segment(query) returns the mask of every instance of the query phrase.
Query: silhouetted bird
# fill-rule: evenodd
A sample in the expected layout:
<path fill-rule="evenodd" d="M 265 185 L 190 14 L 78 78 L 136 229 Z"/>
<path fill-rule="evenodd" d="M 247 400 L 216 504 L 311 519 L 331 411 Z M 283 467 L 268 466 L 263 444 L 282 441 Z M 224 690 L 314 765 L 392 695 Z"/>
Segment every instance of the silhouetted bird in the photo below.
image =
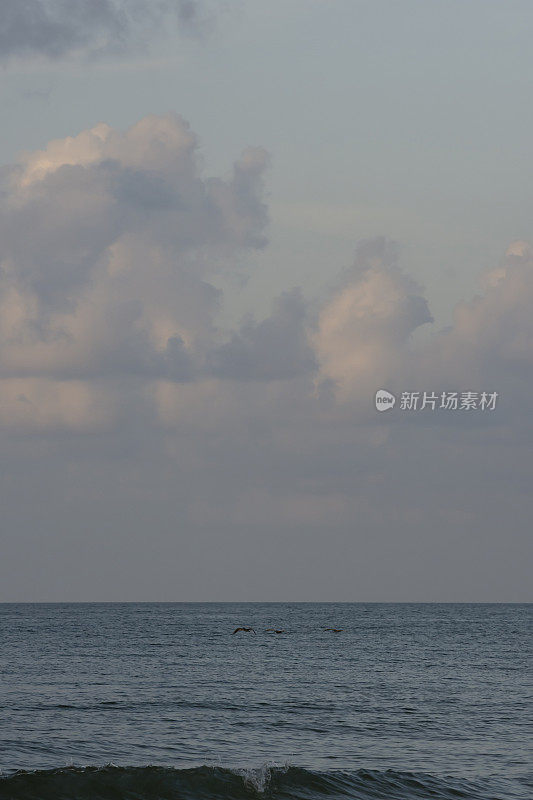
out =
<path fill-rule="evenodd" d="M 256 634 L 255 630 L 251 627 L 239 627 L 234 630 L 232 635 L 236 634 L 238 632 L 252 632 Z"/>
<path fill-rule="evenodd" d="M 344 629 L 328 628 L 323 629 L 326 631 L 336 632 L 334 633 L 342 632 L 343 630 Z"/>

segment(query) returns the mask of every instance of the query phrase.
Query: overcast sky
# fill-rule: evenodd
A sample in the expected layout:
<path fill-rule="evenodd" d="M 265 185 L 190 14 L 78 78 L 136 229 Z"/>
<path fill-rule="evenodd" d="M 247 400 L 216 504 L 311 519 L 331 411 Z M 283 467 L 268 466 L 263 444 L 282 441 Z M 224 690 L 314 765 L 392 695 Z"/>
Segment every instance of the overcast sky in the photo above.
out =
<path fill-rule="evenodd" d="M 533 329 L 532 10 L 531 0 L 402 0 L 8 0 L 0 2 L 0 101 L 3 110 L 0 154 L 0 601 L 173 600 L 531 601 Z M 380 413 L 373 402 L 379 388 L 395 393 L 395 408 Z M 403 393 L 419 393 L 417 410 L 404 408 Z M 440 407 L 453 391 L 458 393 L 458 409 Z"/>

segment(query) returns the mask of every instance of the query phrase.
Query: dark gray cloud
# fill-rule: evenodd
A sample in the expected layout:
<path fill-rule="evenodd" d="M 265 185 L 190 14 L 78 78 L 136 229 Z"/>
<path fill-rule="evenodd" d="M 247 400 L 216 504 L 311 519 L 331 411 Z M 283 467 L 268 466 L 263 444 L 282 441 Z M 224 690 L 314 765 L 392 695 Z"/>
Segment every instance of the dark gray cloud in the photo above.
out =
<path fill-rule="evenodd" d="M 161 31 L 167 24 L 180 26 L 189 30 L 198 30 L 203 21 L 204 5 L 200 0 L 2 0 L 0 7 L 0 57 L 21 56 L 41 56 L 52 59 L 63 58 L 79 51 L 94 56 L 105 53 L 117 53 L 144 42 L 157 30 Z"/>
<path fill-rule="evenodd" d="M 208 357 L 208 371 L 216 377 L 240 381 L 255 380 L 259 381 L 286 380 L 317 369 L 317 359 L 308 339 L 308 309 L 300 291 L 296 289 L 283 294 L 275 301 L 272 315 L 258 324 L 252 318 L 245 321 L 240 330 L 234 333 L 229 341 L 215 349 Z"/>

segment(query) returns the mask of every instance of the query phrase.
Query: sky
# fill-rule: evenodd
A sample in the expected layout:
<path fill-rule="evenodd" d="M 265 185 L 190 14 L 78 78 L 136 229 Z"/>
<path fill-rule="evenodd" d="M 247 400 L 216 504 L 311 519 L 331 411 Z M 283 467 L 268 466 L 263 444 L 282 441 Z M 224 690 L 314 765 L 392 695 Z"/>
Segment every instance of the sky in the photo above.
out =
<path fill-rule="evenodd" d="M 520 602 L 531 600 L 533 321 L 531 31 L 533 8 L 529 0 L 445 2 L 374 0 L 3 0 L 0 4 L 0 436 L 0 601 L 372 601 Z M 380 389 L 394 394 L 395 407 L 378 411 L 374 398 Z"/>

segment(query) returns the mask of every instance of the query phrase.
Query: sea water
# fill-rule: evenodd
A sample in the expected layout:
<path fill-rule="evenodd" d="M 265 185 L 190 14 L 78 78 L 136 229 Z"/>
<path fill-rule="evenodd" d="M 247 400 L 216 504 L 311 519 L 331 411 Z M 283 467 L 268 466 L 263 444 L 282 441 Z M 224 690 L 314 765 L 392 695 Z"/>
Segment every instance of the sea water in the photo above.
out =
<path fill-rule="evenodd" d="M 242 798 L 264 796 L 284 798 L 531 798 L 531 605 L 474 604 L 155 604 L 0 604 L 0 798 Z M 239 626 L 252 627 L 256 631 L 232 633 Z"/>

